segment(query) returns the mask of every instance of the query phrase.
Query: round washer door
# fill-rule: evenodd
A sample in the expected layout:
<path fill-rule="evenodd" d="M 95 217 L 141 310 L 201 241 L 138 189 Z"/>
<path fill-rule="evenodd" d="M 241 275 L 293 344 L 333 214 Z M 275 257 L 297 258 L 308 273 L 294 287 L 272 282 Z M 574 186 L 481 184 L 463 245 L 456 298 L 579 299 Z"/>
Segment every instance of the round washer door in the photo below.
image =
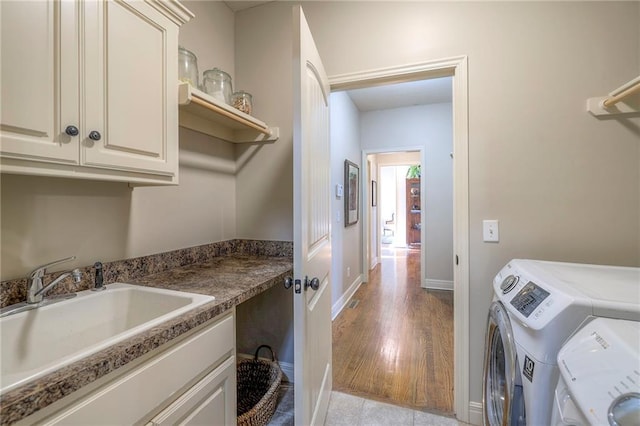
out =
<path fill-rule="evenodd" d="M 483 421 L 485 426 L 505 426 L 510 425 L 515 388 L 515 376 L 517 369 L 517 354 L 510 320 L 504 305 L 498 301 L 494 301 L 490 307 L 488 316 L 484 358 L 483 385 Z"/>

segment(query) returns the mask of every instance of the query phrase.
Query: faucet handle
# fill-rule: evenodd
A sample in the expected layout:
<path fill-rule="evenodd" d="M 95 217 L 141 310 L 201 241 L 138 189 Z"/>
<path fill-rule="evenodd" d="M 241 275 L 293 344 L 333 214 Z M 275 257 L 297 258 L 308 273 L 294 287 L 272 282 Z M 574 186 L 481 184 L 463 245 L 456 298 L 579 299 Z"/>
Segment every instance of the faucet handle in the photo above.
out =
<path fill-rule="evenodd" d="M 71 256 L 66 258 L 51 262 L 47 264 L 40 266 L 33 271 L 30 275 L 31 279 L 37 278 L 41 278 L 49 267 L 62 263 L 74 260 L 77 256 Z"/>

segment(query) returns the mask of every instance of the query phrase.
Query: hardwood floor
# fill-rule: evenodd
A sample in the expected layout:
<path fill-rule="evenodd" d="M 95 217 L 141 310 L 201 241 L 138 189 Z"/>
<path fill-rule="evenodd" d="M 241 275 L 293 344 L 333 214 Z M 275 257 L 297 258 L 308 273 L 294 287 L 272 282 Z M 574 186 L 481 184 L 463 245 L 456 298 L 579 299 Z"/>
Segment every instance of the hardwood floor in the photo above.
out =
<path fill-rule="evenodd" d="M 381 262 L 371 273 L 369 283 L 362 284 L 348 305 L 358 302 L 355 307 L 346 306 L 333 323 L 333 390 L 420 410 L 453 414 L 453 291 L 427 290 L 420 287 L 420 250 L 396 249 L 396 256 L 390 255 L 392 250 L 384 248 Z"/>

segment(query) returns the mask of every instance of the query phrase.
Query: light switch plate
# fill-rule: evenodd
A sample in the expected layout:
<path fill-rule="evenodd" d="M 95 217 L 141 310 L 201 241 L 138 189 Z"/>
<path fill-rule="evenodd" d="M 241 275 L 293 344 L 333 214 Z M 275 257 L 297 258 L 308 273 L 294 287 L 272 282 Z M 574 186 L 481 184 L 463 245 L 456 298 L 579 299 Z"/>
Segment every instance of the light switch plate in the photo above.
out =
<path fill-rule="evenodd" d="M 499 242 L 499 220 L 483 220 L 483 242 Z"/>
<path fill-rule="evenodd" d="M 336 187 L 336 196 L 337 198 L 341 198 L 343 195 L 343 185 L 341 184 L 337 184 Z"/>

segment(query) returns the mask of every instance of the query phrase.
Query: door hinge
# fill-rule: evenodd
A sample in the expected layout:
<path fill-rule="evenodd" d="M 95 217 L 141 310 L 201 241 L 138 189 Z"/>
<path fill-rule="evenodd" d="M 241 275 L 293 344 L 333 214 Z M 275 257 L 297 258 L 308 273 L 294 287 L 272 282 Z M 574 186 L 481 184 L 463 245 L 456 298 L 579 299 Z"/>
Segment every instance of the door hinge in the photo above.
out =
<path fill-rule="evenodd" d="M 457 265 L 459 264 L 459 260 L 458 255 L 455 255 L 455 264 Z"/>

